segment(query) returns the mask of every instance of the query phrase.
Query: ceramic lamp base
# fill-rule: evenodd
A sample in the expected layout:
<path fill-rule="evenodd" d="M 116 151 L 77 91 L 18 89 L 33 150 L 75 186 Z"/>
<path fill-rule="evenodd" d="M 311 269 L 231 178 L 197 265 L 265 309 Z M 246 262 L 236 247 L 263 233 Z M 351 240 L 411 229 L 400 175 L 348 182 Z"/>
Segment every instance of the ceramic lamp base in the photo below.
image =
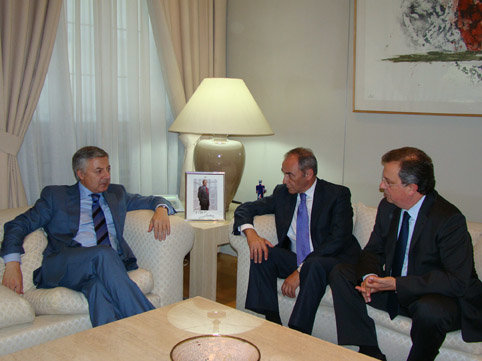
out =
<path fill-rule="evenodd" d="M 243 144 L 241 142 L 229 139 L 226 137 L 216 137 L 209 139 L 200 139 L 196 145 L 194 152 L 194 164 L 196 171 L 211 172 L 225 172 L 225 211 L 227 211 L 236 193 L 244 170 L 245 160 L 245 152 Z"/>

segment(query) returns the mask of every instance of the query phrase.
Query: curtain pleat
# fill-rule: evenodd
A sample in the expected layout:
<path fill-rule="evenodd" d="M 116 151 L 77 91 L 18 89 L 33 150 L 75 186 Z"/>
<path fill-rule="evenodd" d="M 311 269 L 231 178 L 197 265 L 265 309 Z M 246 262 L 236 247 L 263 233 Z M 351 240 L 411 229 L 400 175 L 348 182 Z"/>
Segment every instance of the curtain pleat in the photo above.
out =
<path fill-rule="evenodd" d="M 112 182 L 123 184 L 129 192 L 144 194 L 178 194 L 179 154 L 178 135 L 167 132 L 173 117 L 165 87 L 161 67 L 151 29 L 146 0 L 65 0 L 51 63 L 42 93 L 30 127 L 19 155 L 19 160 L 23 177 L 28 179 L 27 198 L 30 204 L 36 200 L 44 186 L 52 184 L 71 184 L 75 182 L 71 168 L 71 157 L 78 148 L 87 145 L 97 145 L 109 153 Z M 53 133 L 58 137 L 52 142 Z"/>
<path fill-rule="evenodd" d="M 203 79 L 207 77 L 226 77 L 226 22 L 227 0 L 147 0 L 153 31 L 164 72 L 174 114 L 177 116 Z"/>
<path fill-rule="evenodd" d="M 0 172 L 0 208 L 6 208 L 22 206 L 28 204 L 21 177 L 17 159 L 17 155 L 37 104 L 47 71 L 54 43 L 61 8 L 62 0 L 5 0 L 0 2 L 0 32 L 1 36 L 0 51 L 0 136 L 2 143 L 0 150 L 0 169 L 7 170 Z"/>
<path fill-rule="evenodd" d="M 226 77 L 226 22 L 227 0 L 147 0 L 154 35 L 173 112 L 175 119 L 203 79 L 209 77 Z M 200 136 L 192 134 L 181 134 L 180 139 L 185 146 L 184 163 L 184 171 L 194 171 L 192 144 L 196 143 Z M 180 200 L 184 200 L 185 192 L 185 176 L 180 174 Z"/>

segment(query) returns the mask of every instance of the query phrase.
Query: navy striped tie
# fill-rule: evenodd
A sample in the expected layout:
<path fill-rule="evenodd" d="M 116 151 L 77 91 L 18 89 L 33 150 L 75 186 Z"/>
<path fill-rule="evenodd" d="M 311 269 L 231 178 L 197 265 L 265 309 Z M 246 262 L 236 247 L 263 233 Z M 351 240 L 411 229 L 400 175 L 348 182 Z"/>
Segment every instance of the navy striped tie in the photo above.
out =
<path fill-rule="evenodd" d="M 111 246 L 109 238 L 108 230 L 106 220 L 103 212 L 99 202 L 100 194 L 91 194 L 92 200 L 92 216 L 98 245 L 102 245 Z"/>

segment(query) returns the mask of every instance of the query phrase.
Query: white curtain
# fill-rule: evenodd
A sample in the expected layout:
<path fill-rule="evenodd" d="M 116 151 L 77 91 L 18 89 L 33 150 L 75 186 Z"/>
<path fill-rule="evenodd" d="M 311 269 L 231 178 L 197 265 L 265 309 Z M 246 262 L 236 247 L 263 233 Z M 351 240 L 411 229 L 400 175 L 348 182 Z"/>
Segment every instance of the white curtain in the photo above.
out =
<path fill-rule="evenodd" d="M 178 194 L 178 177 L 181 157 L 177 134 L 170 134 L 167 130 L 173 119 L 166 92 L 147 10 L 146 0 L 65 0 L 51 62 L 39 102 L 18 157 L 29 204 L 33 203 L 38 197 L 42 187 L 50 184 L 71 184 L 75 182 L 71 168 L 71 158 L 75 150 L 85 145 L 96 145 L 109 152 L 112 169 L 112 182 L 124 184 L 129 192 L 145 194 Z"/>

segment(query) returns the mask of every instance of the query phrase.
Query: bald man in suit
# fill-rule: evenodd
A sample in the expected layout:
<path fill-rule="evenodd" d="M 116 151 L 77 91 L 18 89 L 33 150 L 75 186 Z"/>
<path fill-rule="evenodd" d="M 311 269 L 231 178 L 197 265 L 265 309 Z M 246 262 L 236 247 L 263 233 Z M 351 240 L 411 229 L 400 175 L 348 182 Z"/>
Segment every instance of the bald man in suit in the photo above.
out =
<path fill-rule="evenodd" d="M 283 184 L 276 187 L 272 195 L 255 201 L 242 204 L 235 211 L 234 233 L 238 235 L 241 230 L 246 236 L 250 251 L 251 261 L 246 304 L 246 308 L 265 315 L 268 320 L 281 324 L 277 294 L 277 278 L 285 278 L 282 288 L 283 295 L 295 298 L 298 287 L 299 293 L 288 324 L 292 328 L 311 335 L 317 309 L 325 291 L 331 269 L 340 262 L 356 262 L 361 248 L 352 233 L 353 225 L 352 221 L 353 215 L 349 189 L 317 178 L 317 161 L 311 150 L 303 148 L 295 148 L 287 153 L 282 164 Z M 265 239 L 259 236 L 253 226 L 254 216 L 274 213 L 279 244 L 275 246 Z M 306 226 L 301 228 L 299 211 L 305 207 Z M 301 246 L 305 241 L 307 246 Z"/>

